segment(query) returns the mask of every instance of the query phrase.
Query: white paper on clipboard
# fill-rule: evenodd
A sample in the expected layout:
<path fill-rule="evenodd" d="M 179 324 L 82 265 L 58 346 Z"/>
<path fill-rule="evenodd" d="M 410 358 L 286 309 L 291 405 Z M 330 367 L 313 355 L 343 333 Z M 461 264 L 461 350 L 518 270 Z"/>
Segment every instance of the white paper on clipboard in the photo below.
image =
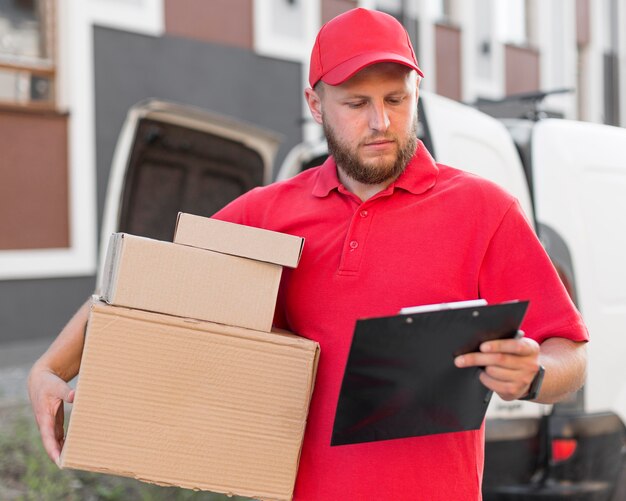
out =
<path fill-rule="evenodd" d="M 475 307 L 488 305 L 486 299 L 476 299 L 474 300 L 468 300 L 452 302 L 423 305 L 402 308 L 399 313 L 401 315 L 443 310 Z"/>

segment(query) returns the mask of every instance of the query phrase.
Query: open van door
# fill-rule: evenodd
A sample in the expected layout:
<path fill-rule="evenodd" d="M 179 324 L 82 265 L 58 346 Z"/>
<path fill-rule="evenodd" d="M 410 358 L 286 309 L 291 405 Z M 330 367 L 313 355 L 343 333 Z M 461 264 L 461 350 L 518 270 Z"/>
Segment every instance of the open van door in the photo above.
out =
<path fill-rule="evenodd" d="M 162 240 L 172 240 L 178 211 L 205 216 L 210 216 L 240 195 L 257 186 L 269 183 L 271 179 L 273 162 L 281 137 L 270 131 L 201 109 L 158 100 L 148 100 L 131 107 L 119 136 L 112 164 L 106 197 L 101 236 L 101 256 L 98 279 L 99 284 L 110 233 L 119 231 Z"/>

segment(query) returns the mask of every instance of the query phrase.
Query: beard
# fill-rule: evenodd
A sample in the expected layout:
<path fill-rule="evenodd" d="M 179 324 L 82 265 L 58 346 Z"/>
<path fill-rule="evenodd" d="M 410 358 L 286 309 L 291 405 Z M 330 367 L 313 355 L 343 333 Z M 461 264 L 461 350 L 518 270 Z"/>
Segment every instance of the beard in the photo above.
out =
<path fill-rule="evenodd" d="M 394 180 L 402 174 L 415 152 L 417 145 L 417 114 L 410 129 L 404 137 L 383 134 L 370 136 L 359 143 L 357 148 L 352 148 L 340 140 L 334 130 L 325 120 L 322 124 L 325 136 L 327 140 L 329 153 L 334 157 L 337 166 L 341 168 L 349 177 L 362 184 L 373 185 L 381 184 Z M 398 150 L 394 159 L 386 161 L 382 159 L 375 159 L 368 161 L 361 161 L 358 155 L 358 148 L 369 142 L 382 139 L 395 141 Z"/>

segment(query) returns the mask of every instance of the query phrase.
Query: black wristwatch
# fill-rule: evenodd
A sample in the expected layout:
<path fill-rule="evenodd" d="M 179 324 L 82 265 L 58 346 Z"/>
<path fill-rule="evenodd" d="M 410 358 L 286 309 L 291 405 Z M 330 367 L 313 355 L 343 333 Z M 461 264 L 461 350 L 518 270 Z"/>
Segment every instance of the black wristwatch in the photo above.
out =
<path fill-rule="evenodd" d="M 537 398 L 539 394 L 543 381 L 545 373 L 544 367 L 540 364 L 539 369 L 530 385 L 528 393 L 524 396 L 519 398 L 519 400 L 533 400 Z"/>

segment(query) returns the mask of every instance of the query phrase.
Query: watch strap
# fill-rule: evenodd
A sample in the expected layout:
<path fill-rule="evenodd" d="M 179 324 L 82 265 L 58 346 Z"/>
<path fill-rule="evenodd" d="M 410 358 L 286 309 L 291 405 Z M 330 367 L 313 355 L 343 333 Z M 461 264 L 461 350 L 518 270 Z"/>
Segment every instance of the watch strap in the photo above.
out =
<path fill-rule="evenodd" d="M 519 400 L 533 400 L 537 398 L 541 389 L 545 373 L 545 369 L 541 364 L 533 380 L 530 385 L 528 393 L 524 396 L 519 398 Z"/>

